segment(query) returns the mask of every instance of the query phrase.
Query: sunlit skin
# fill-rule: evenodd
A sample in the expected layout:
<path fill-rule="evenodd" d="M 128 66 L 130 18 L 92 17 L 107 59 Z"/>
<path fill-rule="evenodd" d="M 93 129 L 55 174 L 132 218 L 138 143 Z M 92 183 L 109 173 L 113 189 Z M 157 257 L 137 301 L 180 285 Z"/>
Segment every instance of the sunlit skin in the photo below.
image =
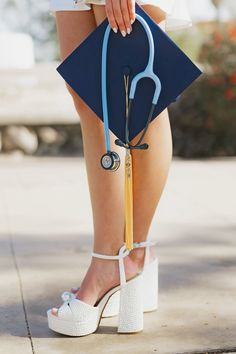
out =
<path fill-rule="evenodd" d="M 115 136 L 111 132 L 111 148 L 119 154 L 122 163 L 116 172 L 105 171 L 100 165 L 100 157 L 106 152 L 105 145 L 103 124 L 96 115 L 70 87 L 66 85 L 72 97 L 76 109 L 79 114 L 83 138 L 83 146 L 93 217 L 94 237 L 93 252 L 113 255 L 117 253 L 124 240 L 124 165 L 125 149 L 114 144 Z M 172 140 L 168 112 L 166 108 L 158 118 L 151 123 L 145 136 L 145 140 L 149 145 L 148 150 L 131 150 L 133 161 L 133 194 L 134 202 L 133 206 L 134 220 L 134 242 L 144 241 L 147 237 L 150 225 L 165 185 L 172 157 Z M 119 29 L 125 30 L 124 24 L 107 16 L 107 8 L 113 0 L 109 0 L 105 5 L 92 5 L 92 9 L 87 11 L 62 11 L 56 12 L 56 22 L 62 60 L 68 56 L 103 20 L 106 16 L 113 28 L 118 22 Z M 93 305 L 111 288 L 119 284 L 118 261 L 108 260 L 91 257 L 91 263 L 76 295 L 81 300 Z M 143 265 L 144 248 L 133 249 L 124 260 L 127 280 L 136 275 Z M 158 23 L 164 19 L 165 13 L 155 6 L 146 5 L 142 8 Z M 131 143 L 136 143 L 141 134 L 141 132 Z M 57 316 L 57 308 L 52 308 L 52 313 Z M 132 20 L 132 10 L 127 21 Z M 76 268 L 74 271 L 76 280 Z M 151 251 L 154 257 L 154 250 Z"/>

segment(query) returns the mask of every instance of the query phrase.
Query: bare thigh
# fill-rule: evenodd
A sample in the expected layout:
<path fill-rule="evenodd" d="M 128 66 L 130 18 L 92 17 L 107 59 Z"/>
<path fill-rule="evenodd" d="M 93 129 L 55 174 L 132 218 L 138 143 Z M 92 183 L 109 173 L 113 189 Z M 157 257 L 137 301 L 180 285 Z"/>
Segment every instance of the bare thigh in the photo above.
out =
<path fill-rule="evenodd" d="M 59 42 L 60 56 L 61 60 L 64 60 L 93 30 L 97 27 L 93 11 L 92 10 L 80 11 L 56 11 L 56 18 L 57 34 Z M 69 85 L 66 84 L 67 87 L 72 96 L 76 101 L 76 105 L 82 108 L 86 108 L 84 102 Z"/>
<path fill-rule="evenodd" d="M 60 49 L 60 55 L 62 61 L 96 28 L 96 23 L 93 11 L 91 9 L 86 11 L 56 11 L 56 23 Z"/>

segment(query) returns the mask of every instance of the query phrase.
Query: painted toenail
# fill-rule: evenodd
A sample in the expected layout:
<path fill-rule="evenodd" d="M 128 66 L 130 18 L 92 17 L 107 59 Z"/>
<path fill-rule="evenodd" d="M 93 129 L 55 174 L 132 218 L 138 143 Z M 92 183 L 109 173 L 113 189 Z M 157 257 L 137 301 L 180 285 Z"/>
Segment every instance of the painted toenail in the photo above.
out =
<path fill-rule="evenodd" d="M 52 308 L 51 311 L 53 315 L 57 315 L 58 309 L 56 308 Z"/>

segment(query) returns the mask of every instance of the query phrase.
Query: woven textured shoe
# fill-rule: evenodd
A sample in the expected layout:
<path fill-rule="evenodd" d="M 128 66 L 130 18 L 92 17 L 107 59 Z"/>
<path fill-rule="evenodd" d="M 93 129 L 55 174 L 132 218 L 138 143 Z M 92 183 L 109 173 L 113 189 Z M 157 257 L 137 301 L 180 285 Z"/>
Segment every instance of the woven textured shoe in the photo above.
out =
<path fill-rule="evenodd" d="M 109 260 L 119 260 L 119 268 L 120 284 L 117 286 L 112 288 L 93 306 L 73 297 L 71 293 L 67 296 L 63 294 L 64 303 L 59 307 L 57 315 L 52 314 L 51 308 L 47 311 L 48 323 L 49 328 L 56 332 L 70 336 L 82 336 L 90 334 L 96 331 L 99 326 L 104 309 L 111 296 L 118 292 L 119 292 L 119 312 L 117 333 L 133 333 L 143 331 L 143 292 L 142 288 L 143 276 L 141 272 L 128 281 L 126 279 L 124 264 L 124 257 L 129 254 L 129 250 L 127 250 L 125 245 L 120 247 L 118 255 L 114 256 L 106 255 L 92 252 L 92 256 Z"/>
<path fill-rule="evenodd" d="M 148 240 L 141 242 L 134 242 L 132 247 L 136 248 L 145 247 L 144 265 L 142 270 L 143 278 L 143 312 L 149 312 L 157 310 L 158 306 L 158 258 L 156 257 L 152 260 L 150 260 L 150 247 L 156 244 L 156 241 Z M 102 317 L 110 317 L 118 315 L 119 311 L 119 292 L 112 294 L 103 312 Z"/>
<path fill-rule="evenodd" d="M 158 306 L 158 258 L 156 257 L 152 260 L 150 260 L 150 247 L 156 244 L 157 241 L 149 240 L 141 242 L 134 242 L 133 245 L 134 248 L 138 248 L 145 247 L 144 265 L 142 270 L 143 276 L 143 312 L 149 312 L 157 310 Z M 119 307 L 120 295 L 118 290 L 110 297 L 108 301 L 102 314 L 102 318 L 109 317 L 118 315 L 119 311 Z M 73 288 L 73 292 L 65 292 L 62 294 L 62 298 L 75 298 L 74 293 L 80 288 Z"/>

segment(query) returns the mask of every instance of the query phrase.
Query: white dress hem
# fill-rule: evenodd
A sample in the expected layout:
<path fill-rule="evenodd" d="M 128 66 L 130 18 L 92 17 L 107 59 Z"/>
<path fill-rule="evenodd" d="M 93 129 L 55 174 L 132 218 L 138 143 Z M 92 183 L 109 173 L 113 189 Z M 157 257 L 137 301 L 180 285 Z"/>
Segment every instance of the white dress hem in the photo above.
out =
<path fill-rule="evenodd" d="M 151 5 L 156 6 L 162 9 L 166 13 L 166 17 L 164 21 L 165 23 L 165 30 L 168 31 L 177 30 L 192 27 L 192 21 L 189 12 L 187 2 L 186 0 L 135 0 L 140 5 Z M 55 11 L 85 11 L 91 10 L 91 4 L 95 4 L 104 5 L 106 0 L 49 0 L 49 11 L 52 16 L 55 16 Z"/>

